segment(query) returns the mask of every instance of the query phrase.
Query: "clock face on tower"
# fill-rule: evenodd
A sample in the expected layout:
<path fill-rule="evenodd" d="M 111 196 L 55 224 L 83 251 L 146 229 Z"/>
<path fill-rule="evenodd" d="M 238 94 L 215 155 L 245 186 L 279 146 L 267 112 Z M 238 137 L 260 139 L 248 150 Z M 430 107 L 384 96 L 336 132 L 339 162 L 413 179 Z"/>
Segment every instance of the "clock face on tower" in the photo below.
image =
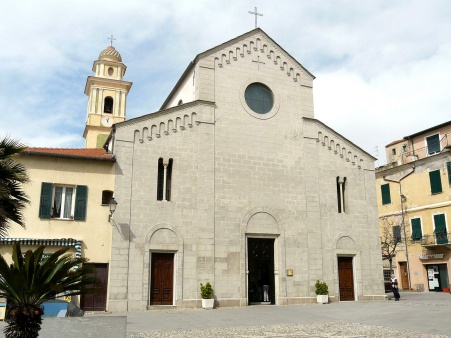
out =
<path fill-rule="evenodd" d="M 113 118 L 110 116 L 103 116 L 101 119 L 101 124 L 106 127 L 111 127 L 113 123 Z"/>

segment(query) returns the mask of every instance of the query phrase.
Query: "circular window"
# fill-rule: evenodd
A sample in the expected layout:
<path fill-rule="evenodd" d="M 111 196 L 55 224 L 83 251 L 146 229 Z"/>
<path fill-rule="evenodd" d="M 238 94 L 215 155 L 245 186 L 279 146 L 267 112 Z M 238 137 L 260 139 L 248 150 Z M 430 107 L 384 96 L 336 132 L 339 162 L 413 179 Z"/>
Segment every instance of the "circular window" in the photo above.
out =
<path fill-rule="evenodd" d="M 258 114 L 266 114 L 272 109 L 273 105 L 273 95 L 270 89 L 266 86 L 260 83 L 252 83 L 246 88 L 245 93 L 245 100 L 247 104 L 251 110 Z"/>
<path fill-rule="evenodd" d="M 112 76 L 114 72 L 114 69 L 111 67 L 109 67 L 108 70 L 108 75 Z"/>

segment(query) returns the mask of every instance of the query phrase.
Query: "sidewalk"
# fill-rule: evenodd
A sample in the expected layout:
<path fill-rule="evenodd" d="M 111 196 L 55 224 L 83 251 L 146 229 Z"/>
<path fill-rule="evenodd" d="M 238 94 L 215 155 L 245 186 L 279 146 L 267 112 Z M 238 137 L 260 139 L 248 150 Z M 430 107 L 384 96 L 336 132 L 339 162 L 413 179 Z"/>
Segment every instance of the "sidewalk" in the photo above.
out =
<path fill-rule="evenodd" d="M 318 304 L 289 306 L 252 306 L 240 308 L 220 308 L 212 310 L 194 309 L 179 310 L 173 309 L 123 313 L 100 313 L 80 318 L 44 318 L 40 337 L 50 338 L 64 336 L 74 336 L 104 338 L 131 337 L 294 337 L 330 337 L 334 336 L 345 337 L 426 337 L 451 336 L 451 294 L 439 293 L 429 293 L 401 292 L 401 302 L 392 300 L 377 302 L 345 302 L 322 305 Z M 0 331 L 5 326 L 0 321 Z"/>

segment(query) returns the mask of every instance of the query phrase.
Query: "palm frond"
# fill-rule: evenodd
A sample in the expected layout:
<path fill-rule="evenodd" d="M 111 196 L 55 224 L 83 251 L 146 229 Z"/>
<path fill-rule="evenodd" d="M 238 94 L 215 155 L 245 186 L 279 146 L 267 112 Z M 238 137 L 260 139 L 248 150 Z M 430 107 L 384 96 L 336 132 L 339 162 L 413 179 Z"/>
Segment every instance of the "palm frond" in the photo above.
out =
<path fill-rule="evenodd" d="M 82 265 L 88 261 L 84 258 L 74 258 L 69 254 L 65 254 L 69 248 L 61 249 L 52 254 L 47 258 L 43 258 L 43 253 L 46 246 L 40 246 L 34 251 L 27 251 L 24 258 L 19 243 L 13 244 L 13 263 L 9 267 L 3 257 L 0 254 L 0 296 L 6 297 L 16 304 L 30 304 L 39 305 L 46 301 L 62 295 L 78 295 L 94 292 L 93 285 L 99 282 L 93 275 L 94 269 L 91 265 Z"/>
<path fill-rule="evenodd" d="M 11 223 L 16 223 L 25 228 L 25 221 L 22 215 L 22 211 L 29 202 L 28 197 L 22 189 L 22 185 L 29 182 L 29 178 L 25 167 L 13 158 L 19 154 L 27 148 L 19 142 L 7 136 L 0 140 L 0 237 L 6 237 Z"/>

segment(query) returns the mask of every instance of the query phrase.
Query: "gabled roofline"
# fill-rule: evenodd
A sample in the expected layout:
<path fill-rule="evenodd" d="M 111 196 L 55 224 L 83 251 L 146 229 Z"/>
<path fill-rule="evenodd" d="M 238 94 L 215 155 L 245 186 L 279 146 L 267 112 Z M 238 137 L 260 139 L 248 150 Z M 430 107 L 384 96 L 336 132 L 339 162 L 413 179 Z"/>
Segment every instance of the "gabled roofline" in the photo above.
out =
<path fill-rule="evenodd" d="M 290 57 L 294 63 L 298 64 L 300 67 L 314 79 L 317 78 L 309 71 L 298 61 L 275 41 L 265 32 L 260 28 L 256 28 L 248 32 L 238 36 L 221 44 L 207 50 L 201 53 L 197 54 L 193 61 L 190 62 L 185 70 L 169 94 L 160 108 L 160 111 L 172 98 L 172 97 L 186 76 L 191 70 L 199 61 L 201 59 L 219 50 L 224 48 L 224 46 L 232 44 L 239 40 L 241 40 L 246 37 L 252 35 L 256 33 L 262 33 L 284 53 Z"/>
<path fill-rule="evenodd" d="M 329 130 L 330 130 L 338 135 L 342 138 L 347 142 L 360 151 L 375 161 L 377 160 L 377 158 L 367 152 L 345 137 L 341 134 L 337 132 L 333 129 L 328 126 L 319 120 L 314 118 L 304 117 L 302 119 L 313 122 L 315 122 L 321 125 L 325 128 Z"/>
<path fill-rule="evenodd" d="M 404 136 L 404 139 L 407 140 L 420 135 L 423 134 L 427 133 L 436 129 L 449 125 L 451 125 L 451 121 L 447 121 L 447 122 L 431 127 L 421 131 L 408 136 Z"/>
<path fill-rule="evenodd" d="M 158 117 L 162 115 L 168 114 L 174 111 L 181 110 L 199 105 L 205 105 L 214 106 L 215 102 L 211 101 L 201 100 L 196 100 L 194 101 L 188 102 L 182 105 L 172 107 L 161 110 L 136 117 L 120 122 L 113 124 L 113 129 L 114 131 L 118 128 L 132 124 L 136 122 L 144 121 Z"/>
<path fill-rule="evenodd" d="M 191 70 L 195 65 L 194 61 L 191 61 L 188 66 L 183 73 L 175 85 L 166 99 L 160 108 L 161 111 L 170 100 L 175 93 L 179 86 L 183 81 L 185 77 Z"/>

